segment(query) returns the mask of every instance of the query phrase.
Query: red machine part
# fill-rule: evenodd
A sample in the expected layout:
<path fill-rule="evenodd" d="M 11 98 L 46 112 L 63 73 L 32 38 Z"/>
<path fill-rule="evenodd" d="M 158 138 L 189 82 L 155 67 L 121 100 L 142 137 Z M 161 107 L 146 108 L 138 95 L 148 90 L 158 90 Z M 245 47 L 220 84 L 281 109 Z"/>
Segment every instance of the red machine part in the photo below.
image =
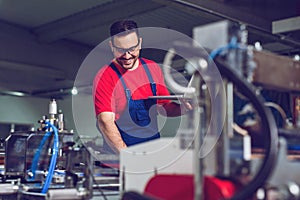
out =
<path fill-rule="evenodd" d="M 160 174 L 151 178 L 147 184 L 145 188 L 144 194 L 152 197 L 156 199 L 165 200 L 193 200 L 194 194 L 194 182 L 193 175 L 178 175 Z M 215 177 L 205 176 L 204 179 L 204 190 L 203 188 L 205 200 L 216 200 L 227 199 L 233 196 L 237 190 L 237 186 L 232 182 L 233 181 L 220 179 Z"/>

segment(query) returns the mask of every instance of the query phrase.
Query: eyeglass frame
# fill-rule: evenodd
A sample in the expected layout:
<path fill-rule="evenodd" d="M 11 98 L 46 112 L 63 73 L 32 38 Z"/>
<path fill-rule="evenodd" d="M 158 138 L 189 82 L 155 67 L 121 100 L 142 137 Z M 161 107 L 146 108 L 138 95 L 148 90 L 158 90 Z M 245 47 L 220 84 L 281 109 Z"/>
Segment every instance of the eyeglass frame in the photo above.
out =
<path fill-rule="evenodd" d="M 114 45 L 113 40 L 111 43 L 112 47 L 116 49 L 117 52 L 123 55 L 124 54 L 128 52 L 130 54 L 134 53 L 137 49 L 140 44 L 140 37 L 138 40 L 138 44 L 128 48 L 121 48 Z"/>

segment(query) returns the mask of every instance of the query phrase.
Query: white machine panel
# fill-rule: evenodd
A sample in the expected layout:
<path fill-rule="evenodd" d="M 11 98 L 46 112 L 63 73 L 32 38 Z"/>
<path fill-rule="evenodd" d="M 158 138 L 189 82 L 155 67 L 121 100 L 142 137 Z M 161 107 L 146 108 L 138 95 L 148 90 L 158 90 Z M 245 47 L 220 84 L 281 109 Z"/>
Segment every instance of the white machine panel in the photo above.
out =
<path fill-rule="evenodd" d="M 192 160 L 193 150 L 181 150 L 179 146 L 179 138 L 162 138 L 130 147 L 129 147 L 121 151 L 120 156 L 120 182 L 123 187 L 124 191 L 135 190 L 133 191 L 143 192 L 146 185 L 148 181 L 153 175 L 157 173 L 172 174 L 193 174 L 193 168 Z"/>

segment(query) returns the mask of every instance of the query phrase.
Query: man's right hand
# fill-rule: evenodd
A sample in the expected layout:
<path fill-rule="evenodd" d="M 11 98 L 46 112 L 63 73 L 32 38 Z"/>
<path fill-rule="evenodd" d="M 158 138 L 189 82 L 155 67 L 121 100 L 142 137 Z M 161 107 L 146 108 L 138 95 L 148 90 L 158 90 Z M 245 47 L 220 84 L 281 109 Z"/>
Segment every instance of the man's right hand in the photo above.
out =
<path fill-rule="evenodd" d="M 112 112 L 103 112 L 98 115 L 98 121 L 99 127 L 104 137 L 104 138 L 111 148 L 117 153 L 119 153 L 121 149 L 126 148 L 127 146 L 123 140 L 117 127 L 115 123 L 115 114 Z"/>

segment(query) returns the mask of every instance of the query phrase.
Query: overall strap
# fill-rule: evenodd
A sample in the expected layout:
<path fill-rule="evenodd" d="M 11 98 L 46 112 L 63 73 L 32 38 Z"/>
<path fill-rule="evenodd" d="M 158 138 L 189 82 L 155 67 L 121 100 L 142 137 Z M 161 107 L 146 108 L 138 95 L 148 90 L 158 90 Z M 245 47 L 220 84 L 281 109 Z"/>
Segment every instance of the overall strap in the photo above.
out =
<path fill-rule="evenodd" d="M 113 63 L 112 62 L 109 66 L 116 72 L 119 78 L 120 79 L 125 90 L 126 95 L 127 99 L 130 99 L 131 97 L 131 93 L 126 84 L 120 72 L 117 68 L 115 64 Z"/>
<path fill-rule="evenodd" d="M 152 92 L 155 97 L 156 95 L 156 84 L 153 79 L 147 64 L 146 63 L 143 59 L 140 59 L 141 62 L 145 70 L 149 80 Z"/>

